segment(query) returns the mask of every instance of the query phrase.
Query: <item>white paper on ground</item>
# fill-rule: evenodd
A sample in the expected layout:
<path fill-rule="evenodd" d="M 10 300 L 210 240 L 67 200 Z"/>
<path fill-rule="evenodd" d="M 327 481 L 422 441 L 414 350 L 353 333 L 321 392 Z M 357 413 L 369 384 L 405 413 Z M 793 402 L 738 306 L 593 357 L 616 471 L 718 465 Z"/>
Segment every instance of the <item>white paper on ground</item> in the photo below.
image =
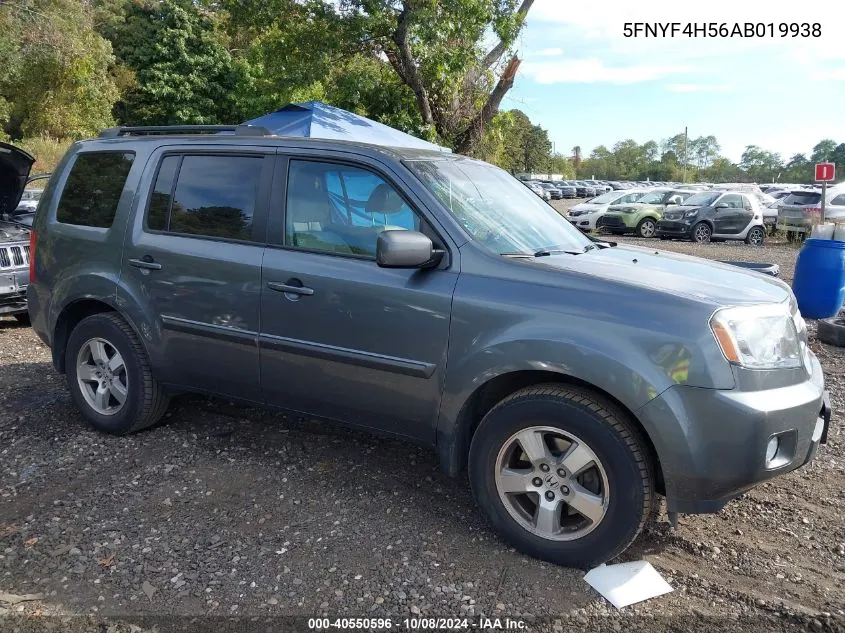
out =
<path fill-rule="evenodd" d="M 584 576 L 584 580 L 618 609 L 645 600 L 671 592 L 673 589 L 652 565 L 646 561 L 635 561 L 611 565 L 602 565 L 591 570 Z"/>

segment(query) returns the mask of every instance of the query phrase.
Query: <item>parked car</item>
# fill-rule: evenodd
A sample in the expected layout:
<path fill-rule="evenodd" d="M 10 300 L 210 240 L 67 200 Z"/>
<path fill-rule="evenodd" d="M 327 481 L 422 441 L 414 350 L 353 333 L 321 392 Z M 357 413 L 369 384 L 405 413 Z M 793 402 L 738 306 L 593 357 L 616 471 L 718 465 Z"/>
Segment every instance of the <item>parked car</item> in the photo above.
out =
<path fill-rule="evenodd" d="M 695 191 L 671 188 L 655 188 L 633 203 L 617 204 L 611 205 L 597 223 L 598 228 L 612 234 L 634 233 L 642 237 L 654 237 L 657 223 L 665 210 L 668 206 L 681 204 Z"/>
<path fill-rule="evenodd" d="M 538 182 L 538 185 L 544 189 L 548 192 L 552 200 L 558 200 L 562 199 L 562 195 L 561 191 L 551 184 L 547 182 Z"/>
<path fill-rule="evenodd" d="M 662 239 L 687 239 L 697 242 L 708 242 L 712 240 L 741 240 L 750 245 L 762 246 L 766 233 L 762 209 L 754 194 L 735 191 L 708 191 L 698 193 L 690 197 L 681 205 L 668 209 L 656 224 L 656 235 Z"/>
<path fill-rule="evenodd" d="M 535 181 L 523 181 L 524 184 L 534 193 L 543 199 L 547 201 L 551 200 L 551 193 L 537 182 Z"/>
<path fill-rule="evenodd" d="M 777 229 L 787 231 L 787 238 L 791 240 L 811 231 L 813 224 L 822 220 L 821 215 L 821 205 L 822 193 L 803 189 L 791 191 L 789 196 L 782 199 L 782 203 L 778 211 Z M 841 185 L 826 189 L 824 221 L 840 222 L 845 221 L 845 186 Z"/>
<path fill-rule="evenodd" d="M 0 316 L 13 316 L 20 322 L 28 322 L 26 294 L 29 278 L 30 229 L 17 219 L 23 214 L 14 214 L 27 183 L 27 178 L 35 159 L 25 151 L 11 144 L 0 142 Z"/>
<path fill-rule="evenodd" d="M 583 231 L 595 230 L 597 221 L 607 212 L 610 205 L 634 203 L 649 191 L 644 189 L 631 189 L 606 192 L 585 202 L 576 205 L 568 212 L 568 218 L 571 223 Z"/>
<path fill-rule="evenodd" d="M 573 185 L 569 184 L 565 181 L 550 181 L 561 193 L 563 199 L 573 199 L 577 197 L 577 188 Z"/>
<path fill-rule="evenodd" d="M 595 197 L 596 193 L 595 188 L 590 185 L 584 181 L 575 181 L 574 183 L 576 187 L 577 197 L 582 198 L 590 198 Z"/>
<path fill-rule="evenodd" d="M 405 437 L 434 448 L 450 476 L 467 469 L 473 494 L 499 535 L 522 552 L 560 564 L 588 567 L 617 556 L 634 540 L 664 494 L 669 514 L 715 512 L 750 487 L 808 464 L 828 435 L 830 408 L 820 364 L 807 344 L 807 330 L 787 283 L 725 264 L 592 239 L 578 231 L 505 171 L 461 155 L 324 139 L 277 137 L 261 129 L 236 127 L 228 134 L 146 134 L 146 128 L 105 130 L 101 138 L 74 143 L 49 182 L 35 218 L 28 295 L 31 320 L 84 419 L 98 431 L 120 435 L 147 428 L 164 416 L 171 393 L 196 391 L 285 409 Z"/>
<path fill-rule="evenodd" d="M 611 186 L 605 183 L 598 181 L 588 181 L 588 184 L 593 187 L 597 195 L 608 192 L 614 190 Z"/>

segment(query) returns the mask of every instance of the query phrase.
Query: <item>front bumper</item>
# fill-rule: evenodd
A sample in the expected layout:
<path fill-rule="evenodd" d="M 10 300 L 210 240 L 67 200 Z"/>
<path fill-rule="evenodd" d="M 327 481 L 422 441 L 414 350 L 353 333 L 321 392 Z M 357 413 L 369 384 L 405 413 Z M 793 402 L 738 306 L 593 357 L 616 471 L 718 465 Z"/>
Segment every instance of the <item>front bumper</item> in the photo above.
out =
<path fill-rule="evenodd" d="M 655 444 L 665 485 L 668 511 L 684 513 L 716 513 L 730 501 L 762 482 L 804 466 L 814 458 L 820 444 L 826 443 L 830 425 L 831 409 L 818 360 L 812 356 L 812 379 L 795 385 L 760 391 L 716 390 L 674 385 L 636 412 Z M 773 460 L 767 462 L 766 447 L 774 436 L 779 439 L 779 448 Z"/>
<path fill-rule="evenodd" d="M 27 313 L 27 300 L 26 293 L 29 273 L 28 269 L 8 270 L 0 271 L 0 315 L 11 315 Z"/>
<path fill-rule="evenodd" d="M 588 214 L 590 215 L 570 216 L 567 218 L 572 225 L 583 231 L 589 231 L 595 229 L 596 227 L 597 216 L 593 214 Z"/>
<path fill-rule="evenodd" d="M 689 236 L 692 224 L 683 221 L 663 220 L 664 219 L 657 221 L 656 228 L 656 232 L 657 236 L 685 237 Z"/>
<path fill-rule="evenodd" d="M 612 214 L 606 213 L 597 221 L 596 226 L 599 228 L 604 228 L 609 230 L 628 231 L 633 230 L 637 224 L 631 227 L 628 223 L 628 219 L 619 214 Z"/>

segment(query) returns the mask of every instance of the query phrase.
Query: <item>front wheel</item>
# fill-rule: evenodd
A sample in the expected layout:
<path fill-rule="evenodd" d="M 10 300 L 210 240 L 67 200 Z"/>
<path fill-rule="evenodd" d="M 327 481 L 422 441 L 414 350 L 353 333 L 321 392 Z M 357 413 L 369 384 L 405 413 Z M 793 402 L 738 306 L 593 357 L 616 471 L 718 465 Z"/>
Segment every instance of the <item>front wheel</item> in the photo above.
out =
<path fill-rule="evenodd" d="M 636 228 L 637 234 L 641 237 L 645 238 L 649 238 L 654 237 L 656 230 L 656 225 L 655 221 L 651 218 L 645 218 L 640 221 Z"/>
<path fill-rule="evenodd" d="M 641 434 L 614 405 L 589 391 L 561 385 L 550 384 L 520 390 L 497 405 L 484 417 L 472 439 L 469 458 L 469 476 L 474 496 L 494 528 L 503 539 L 526 554 L 561 565 L 588 568 L 618 556 L 633 542 L 651 514 L 655 498 L 652 466 Z"/>
<path fill-rule="evenodd" d="M 710 241 L 712 236 L 712 230 L 708 224 L 704 222 L 700 222 L 693 227 L 691 234 L 693 241 L 699 243 L 706 243 Z"/>
<path fill-rule="evenodd" d="M 73 399 L 85 418 L 96 430 L 117 435 L 131 433 L 150 426 L 159 420 L 166 410 L 168 399 L 163 389 L 153 377 L 146 352 L 135 333 L 121 317 L 114 313 L 102 313 L 87 317 L 76 325 L 69 336 L 65 356 L 65 368 L 69 390 Z"/>
<path fill-rule="evenodd" d="M 750 229 L 745 239 L 745 243 L 749 245 L 756 246 L 762 246 L 764 241 L 765 235 L 765 229 L 759 226 L 755 226 Z"/>

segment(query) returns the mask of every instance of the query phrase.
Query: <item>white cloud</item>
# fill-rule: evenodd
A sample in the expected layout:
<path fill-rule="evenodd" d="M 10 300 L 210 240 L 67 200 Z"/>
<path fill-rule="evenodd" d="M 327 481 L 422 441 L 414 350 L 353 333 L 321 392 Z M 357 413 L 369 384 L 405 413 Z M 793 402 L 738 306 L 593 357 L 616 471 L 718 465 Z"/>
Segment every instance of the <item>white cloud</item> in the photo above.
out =
<path fill-rule="evenodd" d="M 731 84 L 701 84 L 679 83 L 677 84 L 671 84 L 667 85 L 667 91 L 679 93 L 724 93 L 731 92 L 735 89 Z"/>
<path fill-rule="evenodd" d="M 563 55 L 564 52 L 562 48 L 546 48 L 529 54 L 528 56 L 535 57 L 557 57 Z"/>
<path fill-rule="evenodd" d="M 693 68 L 682 65 L 648 65 L 614 66 L 606 65 L 598 58 L 586 58 L 584 59 L 566 59 L 558 61 L 524 62 L 521 68 L 522 72 L 530 77 L 536 82 L 542 84 L 571 83 L 597 83 L 604 82 L 616 84 L 630 84 L 658 80 L 671 75 L 693 72 Z"/>

